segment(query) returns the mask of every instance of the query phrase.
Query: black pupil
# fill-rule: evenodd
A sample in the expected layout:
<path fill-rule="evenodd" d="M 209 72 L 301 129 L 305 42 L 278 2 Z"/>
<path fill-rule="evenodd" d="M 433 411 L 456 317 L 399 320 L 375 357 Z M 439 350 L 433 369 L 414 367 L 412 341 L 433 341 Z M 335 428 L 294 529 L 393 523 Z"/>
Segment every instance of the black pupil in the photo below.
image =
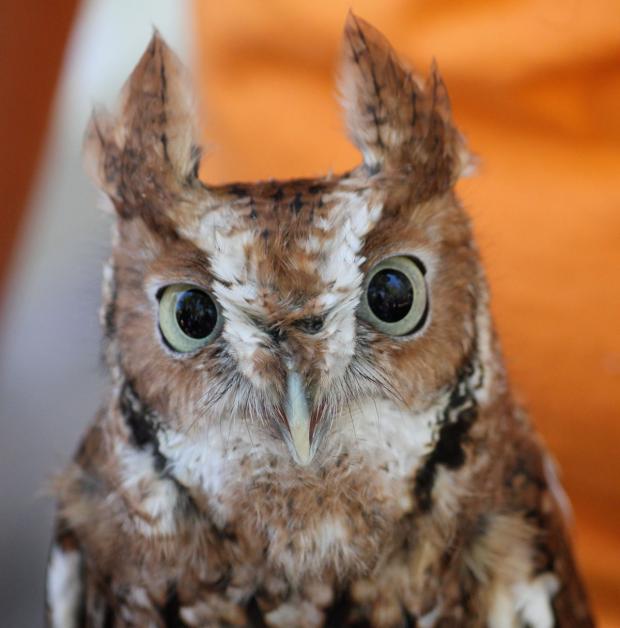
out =
<path fill-rule="evenodd" d="M 196 289 L 190 289 L 180 294 L 177 300 L 175 308 L 175 316 L 181 330 L 188 336 L 195 339 L 202 339 L 206 337 L 214 330 L 217 320 L 217 309 L 212 299 L 203 291 Z"/>
<path fill-rule="evenodd" d="M 395 323 L 405 318 L 411 309 L 414 297 L 412 284 L 403 272 L 392 268 L 387 268 L 379 271 L 374 275 L 368 286 L 367 293 L 368 304 L 371 310 L 380 320 L 390 323 Z"/>

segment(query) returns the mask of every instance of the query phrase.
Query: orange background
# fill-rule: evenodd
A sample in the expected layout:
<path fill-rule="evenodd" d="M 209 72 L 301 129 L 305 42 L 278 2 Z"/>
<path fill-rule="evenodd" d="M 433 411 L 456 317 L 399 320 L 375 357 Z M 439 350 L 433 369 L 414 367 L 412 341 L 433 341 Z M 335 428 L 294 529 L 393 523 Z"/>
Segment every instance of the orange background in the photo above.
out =
<path fill-rule="evenodd" d="M 27 1 L 0 0 L 0 187 L 2 203 L 0 207 L 0 285 L 1 289 L 10 262 L 13 255 L 18 232 L 42 146 L 51 106 L 53 91 L 59 73 L 63 51 L 71 26 L 78 0 L 57 0 L 49 12 Z M 0 290 L 0 306 L 3 302 L 3 294 Z"/>
<path fill-rule="evenodd" d="M 459 183 L 461 197 L 473 217 L 494 294 L 494 309 L 513 381 L 557 458 L 575 508 L 577 550 L 602 626 L 620 626 L 620 237 L 620 2 L 614 0 L 299 0 L 193 0 L 193 19 L 207 152 L 201 176 L 210 181 L 313 175 L 354 166 L 359 158 L 344 136 L 335 83 L 340 33 L 349 6 L 384 32 L 396 47 L 423 73 L 435 56 L 452 96 L 455 118 L 482 160 L 478 176 Z M 29 4 L 0 0 L 0 78 L 5 97 L 0 100 L 0 136 L 3 140 L 0 180 L 4 202 L 0 213 L 0 281 L 4 273 L 33 172 L 61 54 L 77 0 L 58 0 L 48 12 Z"/>
<path fill-rule="evenodd" d="M 434 55 L 450 91 L 456 120 L 481 158 L 478 176 L 460 183 L 461 198 L 472 215 L 493 290 L 494 310 L 513 382 L 558 460 L 576 512 L 575 539 L 579 558 L 602 626 L 620 626 L 620 30 L 619 0 L 574 1 L 540 0 L 374 0 L 348 2 L 329 0 L 229 0 L 219 3 L 197 0 L 194 5 L 205 141 L 208 150 L 201 174 L 208 181 L 313 175 L 352 167 L 360 158 L 345 138 L 335 83 L 341 30 L 349 6 L 381 30 L 418 70 L 425 73 Z"/>

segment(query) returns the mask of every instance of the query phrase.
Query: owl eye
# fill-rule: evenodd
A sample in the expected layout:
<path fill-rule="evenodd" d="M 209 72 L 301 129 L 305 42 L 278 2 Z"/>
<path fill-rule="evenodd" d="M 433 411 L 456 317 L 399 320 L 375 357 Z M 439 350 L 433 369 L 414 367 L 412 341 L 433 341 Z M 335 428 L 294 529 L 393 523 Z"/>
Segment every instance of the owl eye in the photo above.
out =
<path fill-rule="evenodd" d="M 367 276 L 360 306 L 360 316 L 381 331 L 392 336 L 401 336 L 409 334 L 420 328 L 426 317 L 428 300 L 426 284 L 421 266 L 408 257 L 396 256 L 384 260 L 371 269 Z"/>
<path fill-rule="evenodd" d="M 187 353 L 198 349 L 206 345 L 216 338 L 220 331 L 223 321 L 216 301 L 205 291 L 189 284 L 175 284 L 165 287 L 161 293 L 159 308 L 159 325 L 162 335 L 169 346 L 174 350 L 181 353 Z"/>

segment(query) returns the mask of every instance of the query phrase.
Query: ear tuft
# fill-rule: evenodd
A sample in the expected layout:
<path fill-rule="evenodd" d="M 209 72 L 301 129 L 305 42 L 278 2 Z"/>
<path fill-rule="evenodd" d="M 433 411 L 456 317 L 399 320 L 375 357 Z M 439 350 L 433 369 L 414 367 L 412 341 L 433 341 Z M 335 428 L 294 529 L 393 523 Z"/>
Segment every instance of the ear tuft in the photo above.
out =
<path fill-rule="evenodd" d="M 436 178 L 442 188 L 453 183 L 460 175 L 470 160 L 463 138 L 453 125 L 448 94 L 434 62 L 429 77 L 424 84 L 401 61 L 385 37 L 371 25 L 350 12 L 345 25 L 344 34 L 341 88 L 349 136 L 363 154 L 365 165 L 372 171 L 405 171 L 414 170 Z"/>
<path fill-rule="evenodd" d="M 116 121 L 108 112 L 102 109 L 95 108 L 88 123 L 84 139 L 83 150 L 86 171 L 101 190 L 107 194 L 115 204 L 120 199 L 118 194 L 121 184 L 120 169 L 118 165 L 121 161 L 121 151 L 115 137 Z"/>
<path fill-rule="evenodd" d="M 84 147 L 87 169 L 97 183 L 110 197 L 119 210 L 119 204 L 130 206 L 157 188 L 167 188 L 191 184 L 197 175 L 200 152 L 197 142 L 193 96 L 187 71 L 156 30 L 149 44 L 122 90 L 118 115 L 113 116 L 104 111 L 94 111 L 87 129 Z"/>

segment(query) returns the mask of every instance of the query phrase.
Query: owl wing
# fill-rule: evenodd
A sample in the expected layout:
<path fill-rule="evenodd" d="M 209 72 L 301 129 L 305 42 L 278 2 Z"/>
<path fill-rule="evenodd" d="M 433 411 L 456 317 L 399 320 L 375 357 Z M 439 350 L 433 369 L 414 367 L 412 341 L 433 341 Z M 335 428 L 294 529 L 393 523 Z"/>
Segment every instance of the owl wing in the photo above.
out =
<path fill-rule="evenodd" d="M 533 529 L 538 530 L 533 550 L 534 570 L 536 574 L 552 574 L 557 581 L 557 589 L 551 599 L 556 628 L 588 628 L 594 625 L 586 592 L 574 560 L 567 521 L 570 515 L 570 505 L 557 477 L 554 463 L 537 437 L 530 432 L 515 448 L 518 452 L 509 467 L 505 485 L 512 488 L 513 506 L 525 514 L 526 519 Z"/>
<path fill-rule="evenodd" d="M 563 494 L 548 487 L 544 498 L 554 504 L 545 522 L 545 532 L 540 542 L 547 552 L 552 557 L 553 571 L 559 581 L 560 587 L 553 599 L 553 608 L 557 628 L 569 627 L 582 628 L 589 628 L 595 625 L 591 613 L 587 595 L 575 563 L 574 554 L 571 547 L 569 531 L 566 524 L 566 518 L 558 501 L 563 499 Z"/>

